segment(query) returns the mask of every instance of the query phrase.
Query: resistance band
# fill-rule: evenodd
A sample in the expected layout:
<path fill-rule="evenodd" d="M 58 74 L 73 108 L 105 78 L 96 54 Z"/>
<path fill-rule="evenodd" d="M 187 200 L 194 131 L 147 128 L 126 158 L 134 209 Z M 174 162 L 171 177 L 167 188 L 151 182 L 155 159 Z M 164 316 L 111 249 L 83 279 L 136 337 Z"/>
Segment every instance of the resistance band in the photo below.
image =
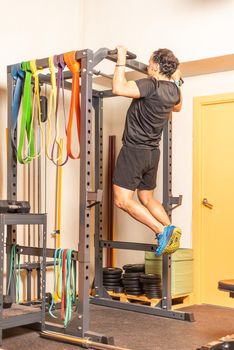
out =
<path fill-rule="evenodd" d="M 31 162 L 35 157 L 34 141 L 33 126 L 32 112 L 31 89 L 31 82 L 32 74 L 30 64 L 29 62 L 23 62 L 21 65 L 22 69 L 25 73 L 25 79 L 23 92 L 22 105 L 22 113 L 20 130 L 19 141 L 17 152 L 17 156 L 18 160 L 21 164 L 25 164 Z M 23 156 L 23 149 L 25 138 L 25 133 L 27 134 L 28 144 L 28 148 L 27 146 L 28 153 L 26 157 Z"/>
<path fill-rule="evenodd" d="M 52 296 L 52 302 L 49 309 L 49 313 L 53 318 L 57 318 L 52 312 L 55 302 L 55 295 L 59 296 L 61 303 L 61 318 L 64 322 L 64 326 L 66 327 L 68 323 L 72 316 L 72 306 L 73 302 L 77 307 L 76 292 L 76 261 L 72 259 L 72 254 L 73 250 L 69 249 L 56 249 L 54 256 L 54 290 Z M 58 264 L 56 263 L 58 259 Z"/>
<path fill-rule="evenodd" d="M 20 285 L 20 256 L 18 253 L 18 262 L 16 262 L 16 255 L 17 247 L 14 243 L 11 248 L 10 259 L 10 268 L 8 284 L 7 289 L 7 295 L 9 295 L 10 291 L 10 285 L 11 287 L 13 272 L 16 277 L 16 303 L 19 304 Z M 15 271 L 18 270 L 17 272 Z"/>
<path fill-rule="evenodd" d="M 64 54 L 64 59 L 69 69 L 72 73 L 72 91 L 70 107 L 69 118 L 67 129 L 67 153 L 70 158 L 74 159 L 78 159 L 80 156 L 80 150 L 78 154 L 79 155 L 74 156 L 71 149 L 72 145 L 72 132 L 74 112 L 75 112 L 76 116 L 77 135 L 78 139 L 78 144 L 80 141 L 80 88 L 79 81 L 80 63 L 76 61 L 75 56 L 76 52 L 72 51 Z"/>
<path fill-rule="evenodd" d="M 67 279 L 66 272 L 67 274 L 66 267 L 66 258 L 67 250 L 66 248 L 63 252 L 62 259 L 62 290 L 61 307 L 61 318 L 64 322 L 65 318 L 65 314 L 66 300 L 66 291 L 67 293 L 66 286 L 67 288 L 66 281 L 67 283 L 66 277 Z"/>
<path fill-rule="evenodd" d="M 15 132 L 17 124 L 19 111 L 23 90 L 24 81 L 25 77 L 25 72 L 21 69 L 21 65 L 17 63 L 17 65 L 12 66 L 11 73 L 12 77 L 15 82 L 15 85 L 13 93 L 12 106 L 12 122 L 11 139 L 13 150 L 15 155 L 17 155 L 17 147 L 15 141 Z"/>
<path fill-rule="evenodd" d="M 62 166 L 66 164 L 68 160 L 68 156 L 67 154 L 63 162 L 63 154 L 62 149 L 60 144 L 59 129 L 59 124 L 58 107 L 59 105 L 60 91 L 62 87 L 62 101 L 63 109 L 64 121 L 65 133 L 67 136 L 66 121 L 65 105 L 64 98 L 64 83 L 63 72 L 66 65 L 63 55 L 61 54 L 62 55 L 58 55 L 54 56 L 53 61 L 54 65 L 56 66 L 58 70 L 57 75 L 57 89 L 56 93 L 55 114 L 55 136 L 51 152 L 51 158 L 50 158 L 56 166 L 58 166 L 56 165 Z M 58 154 L 56 159 L 54 155 L 54 154 L 56 150 L 56 147 L 58 150 Z M 52 61 L 51 64 L 52 66 Z"/>
<path fill-rule="evenodd" d="M 52 160 L 50 152 L 51 134 L 51 115 L 54 115 L 55 117 L 56 105 L 57 96 L 56 83 L 56 76 L 55 71 L 54 60 L 53 56 L 50 56 L 49 59 L 49 68 L 51 80 L 51 87 L 49 99 L 49 106 L 47 120 L 47 136 L 46 153 L 47 157 L 51 160 Z"/>
<path fill-rule="evenodd" d="M 36 119 L 38 121 L 40 134 L 40 140 L 39 144 L 40 146 L 38 152 L 38 154 L 34 157 L 38 157 L 42 154 L 41 153 L 44 148 L 44 130 L 42 125 L 41 114 L 40 95 L 39 77 L 38 76 L 41 70 L 42 69 L 38 69 L 36 64 L 36 60 L 32 60 L 31 62 L 30 60 L 30 64 L 32 75 L 34 79 L 34 86 L 33 103 L 33 107 L 32 114 L 33 112 L 32 120 Z M 35 118 L 34 112 L 37 116 L 37 118 Z M 37 111 L 37 113 L 35 113 L 35 108 Z"/>

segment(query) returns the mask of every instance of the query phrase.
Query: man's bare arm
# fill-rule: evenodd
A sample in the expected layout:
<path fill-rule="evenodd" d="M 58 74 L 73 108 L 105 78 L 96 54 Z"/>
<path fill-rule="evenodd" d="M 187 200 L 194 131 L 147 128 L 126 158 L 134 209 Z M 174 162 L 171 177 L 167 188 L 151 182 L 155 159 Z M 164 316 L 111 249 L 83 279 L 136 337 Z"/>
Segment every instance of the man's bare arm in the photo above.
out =
<path fill-rule="evenodd" d="M 118 53 L 118 57 L 114 73 L 112 90 L 114 94 L 127 97 L 134 98 L 140 98 L 140 92 L 135 81 L 127 81 L 125 74 L 126 56 L 126 52 L 127 52 L 126 48 L 122 47 L 123 46 L 118 46 L 117 49 Z"/>

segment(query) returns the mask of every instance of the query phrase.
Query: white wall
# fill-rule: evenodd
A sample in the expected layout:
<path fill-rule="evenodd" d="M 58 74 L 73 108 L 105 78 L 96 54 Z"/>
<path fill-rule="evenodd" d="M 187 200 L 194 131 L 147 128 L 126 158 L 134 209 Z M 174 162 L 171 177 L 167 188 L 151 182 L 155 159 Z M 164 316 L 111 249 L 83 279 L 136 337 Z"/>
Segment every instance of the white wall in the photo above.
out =
<path fill-rule="evenodd" d="M 1 8 L 0 33 L 1 50 L 0 59 L 0 135 L 1 142 L 0 147 L 0 199 L 6 199 L 6 142 L 5 131 L 7 124 L 7 110 L 6 67 L 7 65 L 37 58 L 42 58 L 69 51 L 83 48 L 83 0 L 70 0 L 66 1 L 58 0 L 54 1 L 42 0 L 9 0 L 0 2 Z M 62 226 L 63 236 L 62 234 L 61 246 L 65 248 L 72 248 L 77 249 L 79 217 L 79 201 L 78 197 L 79 173 L 79 161 L 70 161 L 63 172 L 63 200 L 62 207 L 63 211 Z M 53 246 L 54 242 L 50 234 L 54 228 L 55 176 L 55 168 L 52 164 L 48 169 L 47 175 L 48 179 L 47 189 L 48 189 L 47 201 L 48 221 L 48 246 Z M 19 178 L 18 195 L 18 199 L 23 200 L 23 189 Z M 26 166 L 19 165 L 19 174 L 21 178 L 26 174 Z M 19 233 L 19 239 L 21 242 L 27 236 Z"/>
<path fill-rule="evenodd" d="M 101 47 L 113 48 L 118 44 L 123 44 L 131 51 L 136 53 L 139 61 L 147 63 L 152 50 L 162 47 L 167 47 L 173 50 L 181 62 L 232 53 L 234 52 L 234 41 L 230 40 L 234 29 L 233 17 L 234 13 L 234 0 L 145 0 L 144 2 L 136 0 L 117 1 L 113 0 L 85 0 L 84 45 L 95 50 Z M 183 205 L 173 212 L 173 222 L 183 228 L 182 247 L 191 247 L 192 203 L 192 149 L 193 97 L 233 91 L 234 87 L 234 72 L 223 73 L 187 78 L 183 87 L 184 102 L 182 111 L 178 114 L 174 113 L 173 132 L 173 195 L 183 194 Z M 118 98 L 119 103 L 112 99 L 105 102 L 104 115 L 106 139 L 108 134 L 116 134 L 118 138 L 118 149 L 120 148 L 122 131 L 124 126 L 125 115 L 129 103 L 128 99 Z M 153 242 L 152 232 L 118 210 L 116 214 L 116 239 L 123 240 L 145 242 Z M 142 262 L 145 256 L 139 252 L 118 251 L 117 265 L 122 266 L 123 262 Z M 113 64 L 103 63 L 99 65 L 103 71 L 113 73 Z M 159 172 L 159 198 L 161 191 L 161 176 Z"/>
<path fill-rule="evenodd" d="M 1 1 L 0 40 L 1 44 L 0 67 L 0 97 L 1 101 L 0 106 L 0 139 L 2 140 L 0 150 L 0 198 L 6 199 L 6 154 L 5 129 L 7 125 L 6 80 L 6 67 L 7 65 L 37 58 L 41 58 L 69 51 L 83 48 L 83 1 L 71 0 L 65 1 L 59 0 L 53 1 L 41 0 L 37 1 L 33 0 L 9 1 Z M 69 185 L 63 189 L 63 199 L 72 206 L 69 210 L 68 205 L 63 205 L 63 211 L 66 217 L 62 222 L 63 227 L 66 227 L 68 232 L 72 232 L 79 222 L 77 198 L 71 195 L 78 189 L 78 175 L 76 180 L 73 175 L 79 172 L 78 161 L 70 161 L 64 172 L 64 182 Z M 52 232 L 54 221 L 54 213 L 53 205 L 55 196 L 54 192 L 55 188 L 55 167 L 51 166 L 47 172 L 48 180 L 48 204 L 47 208 L 50 213 L 48 227 L 48 232 Z M 72 235 L 68 234 L 69 240 L 64 236 L 64 244 L 67 246 L 77 245 L 73 240 Z M 23 173 L 24 166 L 19 166 L 19 174 Z M 21 191 L 18 198 L 22 199 Z M 48 240 L 50 245 L 51 239 Z"/>

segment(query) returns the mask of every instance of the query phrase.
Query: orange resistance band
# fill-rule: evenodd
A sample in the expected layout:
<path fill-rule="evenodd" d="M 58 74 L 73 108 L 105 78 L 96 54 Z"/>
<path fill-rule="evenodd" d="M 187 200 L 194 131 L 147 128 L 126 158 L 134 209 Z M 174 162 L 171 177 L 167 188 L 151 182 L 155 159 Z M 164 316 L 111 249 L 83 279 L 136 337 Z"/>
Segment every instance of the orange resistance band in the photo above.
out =
<path fill-rule="evenodd" d="M 72 132 L 74 112 L 75 109 L 76 118 L 77 132 L 78 138 L 78 142 L 80 142 L 80 88 L 79 81 L 80 63 L 76 61 L 75 56 L 76 51 L 72 51 L 64 54 L 64 60 L 72 74 L 72 91 L 70 107 L 69 117 L 67 129 L 67 153 L 69 157 L 73 159 L 77 159 L 80 158 L 80 149 L 77 156 L 74 156 L 72 152 Z"/>

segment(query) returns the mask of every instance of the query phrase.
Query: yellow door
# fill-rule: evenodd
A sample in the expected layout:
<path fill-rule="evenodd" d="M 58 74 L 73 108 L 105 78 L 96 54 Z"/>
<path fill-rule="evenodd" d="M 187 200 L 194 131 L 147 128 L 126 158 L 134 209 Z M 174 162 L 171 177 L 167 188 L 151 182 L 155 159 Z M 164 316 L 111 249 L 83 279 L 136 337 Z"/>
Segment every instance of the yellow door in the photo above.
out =
<path fill-rule="evenodd" d="M 193 238 L 195 258 L 194 263 L 195 268 L 194 272 L 195 278 L 195 294 L 196 302 L 224 306 L 234 307 L 234 298 L 229 298 L 229 294 L 218 290 L 217 287 L 218 281 L 224 279 L 234 279 L 234 94 L 223 95 L 204 97 L 194 99 L 194 139 L 193 150 L 194 154 L 193 191 Z"/>

